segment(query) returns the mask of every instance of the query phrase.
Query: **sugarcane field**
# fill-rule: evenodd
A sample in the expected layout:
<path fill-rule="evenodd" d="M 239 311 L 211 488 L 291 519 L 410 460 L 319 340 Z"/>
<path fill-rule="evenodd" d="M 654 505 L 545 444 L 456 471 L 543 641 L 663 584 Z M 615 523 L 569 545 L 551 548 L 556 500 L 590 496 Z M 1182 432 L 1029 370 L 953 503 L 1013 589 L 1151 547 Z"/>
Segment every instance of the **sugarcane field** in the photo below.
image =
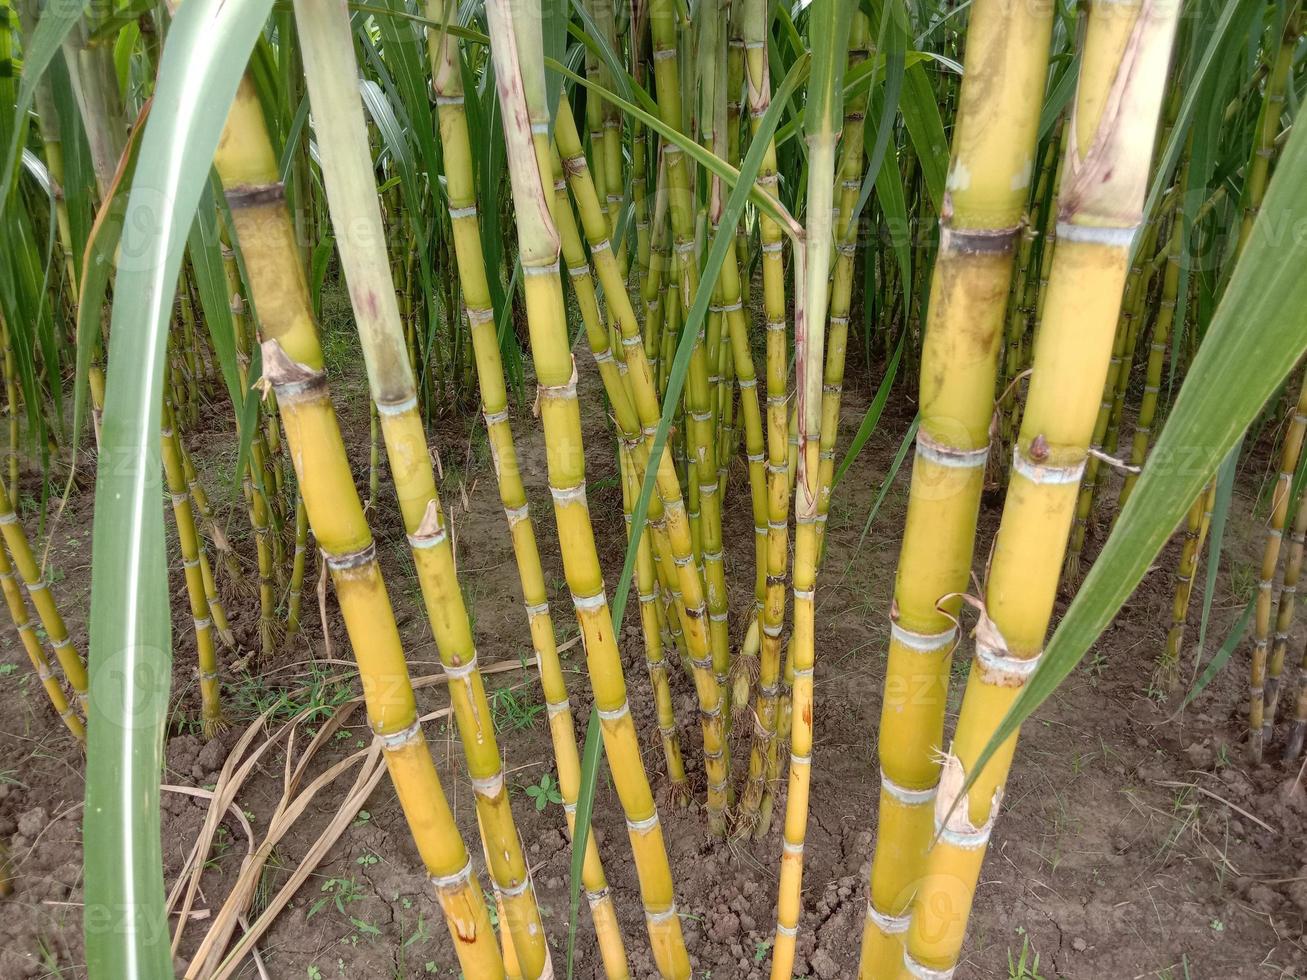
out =
<path fill-rule="evenodd" d="M 0 0 L 0 591 L 0 980 L 410 980 L 798 980 L 1307 980 L 1307 610 L 1295 610 L 1307 537 L 1307 135 L 1294 123 L 1307 94 L 1307 9 L 1283 0 Z"/>

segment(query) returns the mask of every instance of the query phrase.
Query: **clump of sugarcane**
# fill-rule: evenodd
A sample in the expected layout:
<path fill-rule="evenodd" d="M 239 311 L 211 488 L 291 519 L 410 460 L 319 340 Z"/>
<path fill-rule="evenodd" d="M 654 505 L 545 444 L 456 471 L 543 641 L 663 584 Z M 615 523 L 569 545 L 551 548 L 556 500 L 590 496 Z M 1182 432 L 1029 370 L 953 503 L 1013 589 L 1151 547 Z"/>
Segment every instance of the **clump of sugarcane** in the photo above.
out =
<path fill-rule="evenodd" d="M 228 726 L 220 701 L 220 678 L 216 644 L 217 616 L 222 616 L 221 606 L 210 602 L 215 596 L 209 585 L 211 573 L 205 574 L 207 563 L 195 519 L 190 495 L 187 488 L 178 435 L 174 423 L 174 408 L 170 398 L 165 397 L 161 419 L 162 455 L 166 482 L 171 500 L 196 640 L 202 708 L 202 728 L 206 738 L 213 738 Z"/>
<path fill-rule="evenodd" d="M 1267 737 L 1271 734 L 1284 656 L 1284 645 L 1279 642 L 1280 627 L 1286 633 L 1292 620 L 1293 604 L 1281 597 L 1277 625 L 1276 649 L 1271 659 L 1268 679 L 1268 649 L 1272 595 L 1283 533 L 1289 514 L 1291 488 L 1307 424 L 1307 385 L 1305 381 L 1286 431 L 1280 457 L 1280 474 L 1272 496 L 1270 527 L 1264 548 L 1256 605 L 1253 653 L 1250 672 L 1249 720 L 1249 754 L 1254 762 L 1260 762 Z M 1302 28 L 1296 3 L 1286 19 L 1283 37 L 1267 79 L 1254 148 L 1248 167 L 1248 188 L 1235 252 L 1237 257 L 1250 237 L 1264 197 L 1284 108 L 1286 90 Z M 1286 589 L 1292 584 L 1286 571 Z"/>
<path fill-rule="evenodd" d="M 813 674 L 815 658 L 815 582 L 819 543 L 818 502 L 823 495 L 821 457 L 829 270 L 834 241 L 833 210 L 838 144 L 843 116 L 843 88 L 853 7 L 847 0 L 818 0 L 809 15 L 813 42 L 813 60 L 803 122 L 809 160 L 804 249 L 796 253 L 795 357 L 798 442 L 795 484 L 795 548 L 792 573 L 794 631 L 791 652 L 790 758 L 771 975 L 774 980 L 790 980 L 793 968 L 800 909 L 804 843 L 807 823 L 814 723 Z"/>
<path fill-rule="evenodd" d="M 16 581 L 14 568 L 4 547 L 0 545 L 0 586 L 3 590 L 12 621 L 32 665 L 54 709 L 76 740 L 84 746 L 86 738 L 85 724 L 75 705 L 71 703 L 54 671 L 29 618 L 22 591 Z"/>
<path fill-rule="evenodd" d="M 957 963 L 976 886 L 1016 744 L 1015 734 L 1001 744 L 979 770 L 978 759 L 1039 661 L 1055 601 L 1059 577 L 1111 352 L 1128 268 L 1129 249 L 1140 225 L 1150 157 L 1179 10 L 1175 0 L 1153 0 L 1124 4 L 1098 1 L 1091 4 L 1057 207 L 1058 231 L 1040 337 L 1001 522 L 978 606 L 981 614 L 974 635 L 974 657 L 952 747 L 946 752 L 935 810 L 938 829 L 912 902 L 904 963 L 917 976 L 949 976 Z"/>
<path fill-rule="evenodd" d="M 625 684 L 587 505 L 582 434 L 576 391 L 576 369 L 569 348 L 559 267 L 560 241 L 551 213 L 553 148 L 549 139 L 550 120 L 538 5 L 526 16 L 503 0 L 487 3 L 497 93 L 502 110 L 511 184 L 517 213 L 517 235 L 541 418 L 545 432 L 548 476 L 568 584 L 580 624 L 604 746 L 632 843 L 647 927 L 658 973 L 670 977 L 689 977 L 690 967 L 675 906 L 670 866 L 658 816 L 626 698 Z"/>
<path fill-rule="evenodd" d="M 513 819 L 492 715 L 478 664 L 472 626 L 457 574 L 447 520 L 438 496 L 432 462 L 418 408 L 417 391 L 386 250 L 369 245 L 385 241 L 361 102 L 357 92 L 352 36 L 345 8 L 331 0 L 298 0 L 296 7 L 306 79 L 319 141 L 319 157 L 331 218 L 338 230 L 337 247 L 349 289 L 377 419 L 427 613 L 445 674 L 475 797 L 476 808 L 496 897 L 505 910 L 507 928 L 522 977 L 552 977 L 551 961 L 521 841 Z"/>
<path fill-rule="evenodd" d="M 609 239 L 610 224 L 603 212 L 566 98 L 559 105 L 555 131 L 555 180 L 552 215 L 560 233 L 562 254 L 586 330 L 589 347 L 599 370 L 618 432 L 624 517 L 630 530 L 635 498 L 628 483 L 641 480 L 649 457 L 636 402 L 642 397 L 656 424 L 658 401 L 649 364 L 634 364 L 636 354 L 628 359 L 622 337 L 630 335 L 643 356 L 643 341 Z M 671 706 L 671 694 L 662 654 L 664 616 L 659 601 L 661 590 L 674 588 L 667 574 L 657 580 L 650 538 L 656 538 L 663 556 L 672 554 L 661 497 L 655 497 L 648 520 L 649 536 L 642 536 L 638 545 L 637 577 L 646 660 L 658 710 L 659 724 L 672 799 L 677 805 L 687 800 L 689 791 Z M 608 300 L 608 311 L 614 322 L 611 329 L 600 314 L 593 280 L 567 192 L 570 181 Z M 613 336 L 617 338 L 619 353 L 615 356 Z"/>
<path fill-rule="evenodd" d="M 753 710 L 755 725 L 750 751 L 747 778 L 736 816 L 743 834 L 765 835 L 770 825 L 770 785 L 777 772 L 777 733 L 780 709 L 783 628 L 786 605 L 785 589 L 789 561 L 788 372 L 787 322 L 783 235 L 779 224 L 763 213 L 757 219 L 761 256 L 765 337 L 766 445 L 766 540 L 762 542 L 761 506 L 755 515 L 755 555 L 766 558 L 760 609 L 754 614 L 759 626 L 758 676 Z M 765 0 L 745 0 L 743 27 L 747 100 L 754 131 L 771 104 L 771 86 L 767 44 L 769 17 Z M 765 151 L 757 183 L 774 193 L 779 183 L 774 139 Z M 749 455 L 750 469 L 760 466 L 760 448 Z"/>
<path fill-rule="evenodd" d="M 43 570 L 36 560 L 26 533 L 15 512 L 8 492 L 0 481 L 0 535 L 40 623 L 48 638 L 56 659 L 84 714 L 89 691 L 87 669 L 68 632 L 65 622 L 51 593 Z"/>
<path fill-rule="evenodd" d="M 1189 605 L 1199 558 L 1210 526 L 1216 491 L 1214 481 L 1194 502 L 1187 513 L 1182 547 L 1174 578 L 1175 582 L 1172 611 L 1172 623 L 1168 632 L 1166 646 L 1159 660 L 1158 671 L 1160 675 L 1161 687 L 1165 690 L 1174 688 L 1179 680 L 1178 670 L 1181 658 Z M 1296 529 L 1295 543 L 1298 565 L 1301 565 L 1303 534 Z M 1281 597 L 1281 615 L 1285 611 Z M 1286 587 L 1288 587 L 1288 576 L 1286 572 Z"/>
<path fill-rule="evenodd" d="M 319 339 L 292 225 L 259 100 L 252 83 L 246 77 L 232 106 L 215 160 L 245 261 L 252 298 L 259 312 L 264 386 L 275 390 L 290 456 L 298 476 L 308 521 L 332 577 L 360 674 L 371 728 L 381 742 L 387 767 L 419 852 L 440 901 L 461 966 L 469 976 L 503 978 L 503 962 L 479 884 L 442 789 L 420 725 L 398 628 L 376 559 L 375 547 L 356 489 L 328 390 Z"/>
<path fill-rule="evenodd" d="M 447 0 L 429 0 L 426 13 L 432 21 L 443 26 L 430 29 L 428 39 L 443 149 L 447 195 L 459 276 L 481 392 L 483 413 L 493 454 L 498 485 L 510 531 L 546 706 L 562 796 L 570 830 L 573 824 L 581 778 L 580 760 L 563 673 L 557 650 L 536 537 L 519 468 L 509 417 L 507 394 L 478 223 L 471 154 L 457 44 L 445 28 L 457 17 L 457 6 Z M 588 837 L 582 875 L 607 977 L 618 978 L 628 975 L 624 945 L 594 837 Z"/>
<path fill-rule="evenodd" d="M 890 615 L 890 643 L 879 742 L 881 778 L 877 837 L 870 879 L 859 974 L 864 979 L 899 975 L 912 897 L 921 885 L 934 819 L 951 655 L 957 643 L 958 594 L 966 590 L 990 440 L 990 428 L 1008 290 L 1036 146 L 1038 120 L 1049 56 L 1052 10 L 1031 5 L 982 0 L 972 10 L 941 229 L 922 350 L 921 411 L 904 534 Z"/>

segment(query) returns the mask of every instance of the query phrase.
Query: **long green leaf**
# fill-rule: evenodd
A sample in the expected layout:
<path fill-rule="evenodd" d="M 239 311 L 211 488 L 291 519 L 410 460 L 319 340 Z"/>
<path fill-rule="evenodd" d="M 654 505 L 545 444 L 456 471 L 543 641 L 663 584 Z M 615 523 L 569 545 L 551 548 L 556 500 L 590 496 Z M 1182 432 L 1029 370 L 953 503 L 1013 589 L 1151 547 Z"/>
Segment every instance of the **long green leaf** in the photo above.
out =
<path fill-rule="evenodd" d="M 89 729 L 84 837 L 86 869 L 84 924 L 88 975 L 94 980 L 171 978 L 173 971 L 164 901 L 160 830 L 159 785 L 172 664 L 159 445 L 166 329 L 187 234 L 244 66 L 269 12 L 271 0 L 186 0 L 172 24 L 160 63 L 154 105 L 145 132 L 121 242 L 111 339 L 105 419 L 95 501 L 91 616 Z"/>

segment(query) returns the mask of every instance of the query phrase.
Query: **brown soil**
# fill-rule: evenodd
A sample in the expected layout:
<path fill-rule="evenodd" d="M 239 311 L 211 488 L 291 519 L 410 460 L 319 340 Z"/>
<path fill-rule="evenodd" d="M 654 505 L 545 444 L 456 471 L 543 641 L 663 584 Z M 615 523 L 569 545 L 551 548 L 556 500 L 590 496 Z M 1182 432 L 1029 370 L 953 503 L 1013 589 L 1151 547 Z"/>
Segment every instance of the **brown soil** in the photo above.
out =
<path fill-rule="evenodd" d="M 1177 546 L 1174 542 L 1084 663 L 1026 727 L 980 886 L 959 978 L 1013 977 L 1024 947 L 1044 978 L 1235 978 L 1307 976 L 1304 918 L 1307 914 L 1307 810 L 1300 774 L 1273 763 L 1250 770 L 1240 747 L 1245 660 L 1237 659 L 1184 714 L 1150 696 L 1154 660 L 1165 643 Z M 797 974 L 825 978 L 854 976 L 877 797 L 875 744 L 891 588 L 906 498 L 908 467 L 899 473 L 859 549 L 864 521 L 914 411 L 901 382 L 879 429 L 837 491 L 819 592 L 816 743 Z M 0 680 L 0 839 L 8 844 L 15 889 L 0 914 L 0 977 L 82 977 L 81 755 L 49 709 L 6 619 Z M 258 946 L 268 977 L 457 976 L 456 961 L 389 783 L 383 779 L 356 819 Z M 780 846 L 776 827 L 760 844 L 710 843 L 699 808 L 675 811 L 666 796 L 636 616 L 628 616 L 622 636 L 632 708 L 655 781 L 695 977 L 746 978 L 766 976 Z M 512 558 L 482 434 L 469 412 L 437 422 L 431 442 L 442 451 L 444 493 L 484 665 L 530 654 Z M 175 707 L 164 782 L 201 787 L 212 784 L 234 740 L 272 695 L 301 686 L 326 652 L 313 592 L 305 591 L 305 634 L 275 662 L 227 676 L 225 691 L 234 731 L 207 743 L 200 737 L 193 649 L 178 561 L 174 554 Z M 489 683 L 526 706 L 520 726 L 503 711 L 501 732 L 516 818 L 527 848 L 557 972 L 565 973 L 569 851 L 562 808 L 552 802 L 539 812 L 525 791 L 553 768 L 535 675 L 528 669 L 497 674 Z M 438 669 L 385 473 L 372 524 L 416 675 Z M 84 639 L 89 604 L 91 487 L 83 481 L 55 533 L 49 559 L 56 593 L 75 637 Z M 636 977 L 653 976 L 620 811 L 606 777 L 600 778 L 595 826 Z M 1261 533 L 1252 516 L 1257 467 L 1249 467 L 1235 503 L 1208 648 L 1215 649 L 1248 598 Z M 561 635 L 574 637 L 550 513 L 539 428 L 525 408 L 514 419 Z M 230 436 L 219 430 L 186 435 L 240 554 L 252 554 L 244 519 L 232 505 Z M 612 460 L 590 453 L 591 506 L 611 588 L 617 581 L 624 539 Z M 734 624 L 750 602 L 752 549 L 743 471 L 736 469 L 726 524 Z M 470 791 L 455 734 L 439 720 L 427 726 L 441 774 L 468 843 L 475 841 Z M 163 850 L 170 887 L 203 820 L 207 800 L 165 793 Z M 248 844 L 229 817 L 194 907 L 217 912 Z M 334 812 L 328 790 L 278 846 L 268 885 L 279 887 Z M 284 759 L 278 748 L 265 757 L 238 799 L 260 837 L 280 793 Z M 704 791 L 691 684 L 673 676 L 681 738 L 697 800 Z M 362 487 L 366 487 L 367 402 L 351 374 L 344 423 Z M 242 651 L 257 644 L 256 602 L 247 588 L 224 591 Z M 314 761 L 314 774 L 367 743 L 361 711 Z M 855 365 L 845 401 L 845 434 L 857 428 L 877 375 Z M 590 446 L 608 444 L 590 359 L 582 357 Z M 574 716 L 583 727 L 589 708 L 583 658 L 575 645 L 566 654 Z M 576 954 L 577 977 L 601 977 L 583 902 Z M 333 598 L 326 619 L 338 660 L 349 653 Z M 992 539 L 1001 500 L 983 508 L 980 554 Z M 198 917 L 187 926 L 181 958 L 191 955 L 207 924 Z M 957 657 L 951 715 L 955 715 L 967 660 Z M 444 706 L 439 686 L 419 694 L 424 711 Z M 249 959 L 237 975 L 259 975 Z"/>

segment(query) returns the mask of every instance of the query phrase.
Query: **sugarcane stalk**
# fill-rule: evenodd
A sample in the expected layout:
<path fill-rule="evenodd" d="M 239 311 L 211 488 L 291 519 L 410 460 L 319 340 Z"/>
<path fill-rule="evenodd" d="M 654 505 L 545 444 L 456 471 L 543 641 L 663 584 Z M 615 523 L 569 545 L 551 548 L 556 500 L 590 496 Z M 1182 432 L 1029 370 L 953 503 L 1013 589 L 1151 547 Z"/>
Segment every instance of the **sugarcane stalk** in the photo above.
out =
<path fill-rule="evenodd" d="M 906 521 L 890 614 L 890 646 L 880 724 L 879 756 L 881 775 L 877 830 L 859 970 L 861 978 L 897 977 L 903 969 L 903 946 L 912 898 L 921 885 L 934 819 L 951 655 L 957 643 L 958 593 L 966 590 L 990 441 L 989 432 L 1011 272 L 1037 146 L 1037 126 L 1049 56 L 1051 9 L 1003 0 L 981 0 L 972 8 L 945 201 L 923 342 L 920 387 L 921 423 L 916 442 Z"/>
<path fill-rule="evenodd" d="M 473 630 L 455 568 L 453 549 L 418 408 L 416 387 L 386 251 L 374 245 L 385 241 L 361 99 L 357 93 L 352 31 L 346 6 L 338 0 L 297 0 L 296 8 L 305 73 L 311 105 L 318 107 L 314 122 L 330 215 L 338 230 L 337 247 L 349 287 L 373 401 L 427 613 L 445 673 L 470 777 L 496 898 L 502 901 L 521 975 L 529 980 L 553 976 L 550 955 L 519 834 L 514 823 L 490 706 L 478 666 Z"/>
<path fill-rule="evenodd" d="M 559 268 L 559 237 L 550 212 L 552 156 L 539 12 L 536 6 L 524 11 L 503 0 L 492 0 L 486 5 L 497 92 L 502 111 L 510 177 L 517 214 L 517 234 L 540 411 L 545 433 L 548 476 L 563 557 L 565 575 L 581 628 L 600 727 L 614 785 L 626 818 L 654 960 L 661 976 L 686 979 L 691 973 L 675 905 L 671 873 L 662 831 L 627 702 L 625 685 L 585 493 L 585 465 L 574 361 L 569 348 Z"/>
<path fill-rule="evenodd" d="M 431 28 L 428 38 L 440 124 L 454 248 L 481 392 L 482 407 L 494 458 L 500 497 L 508 523 L 549 719 L 550 731 L 569 830 L 573 825 L 581 778 L 580 759 L 562 667 L 557 650 L 533 521 L 529 511 L 507 410 L 508 402 L 476 212 L 476 192 L 456 40 L 442 29 Z M 587 839 L 582 876 L 607 978 L 622 978 L 629 974 L 623 941 L 594 836 Z M 457 18 L 458 6 L 445 0 L 429 0 L 428 17 L 444 25 Z"/>
<path fill-rule="evenodd" d="M 772 980 L 791 980 L 801 904 L 804 845 L 807 825 L 814 724 L 813 677 L 815 658 L 815 582 L 819 540 L 818 502 L 821 495 L 821 442 L 829 273 L 834 240 L 833 213 L 838 141 L 843 120 L 843 82 L 855 5 L 849 0 L 816 0 L 810 13 L 814 52 L 804 117 L 804 136 L 808 146 L 808 184 L 804 248 L 796 262 L 795 346 L 798 431 L 798 454 L 795 487 L 795 549 L 793 565 L 793 618 L 790 759 L 777 904 L 777 920 L 771 967 Z"/>
<path fill-rule="evenodd" d="M 746 780 L 736 812 L 737 834 L 761 836 L 769 830 L 770 810 L 764 811 L 764 799 L 770 799 L 770 780 L 775 778 L 776 739 L 778 729 L 783 632 L 789 564 L 788 396 L 788 361 L 786 295 L 782 228 L 768 216 L 760 213 L 757 221 L 761 253 L 765 339 L 766 433 L 766 566 L 760 621 L 759 671 L 753 706 L 755 720 Z M 765 0 L 745 0 L 742 28 L 745 46 L 745 81 L 753 132 L 772 103 L 768 53 L 769 8 Z M 780 184 L 774 139 L 765 150 L 757 183 L 774 194 Z M 761 526 L 755 517 L 755 538 Z"/>
<path fill-rule="evenodd" d="M 206 586 L 205 577 L 201 569 L 202 548 L 186 483 L 174 418 L 176 410 L 166 397 L 162 409 L 162 453 L 165 477 L 171 499 L 196 641 L 202 709 L 202 725 L 204 738 L 213 738 L 226 729 L 228 723 L 221 706 L 219 665 L 215 643 L 215 623 L 209 601 L 210 590 Z"/>
<path fill-rule="evenodd" d="M 1174 578 L 1175 582 L 1172 612 L 1172 623 L 1168 632 L 1166 646 L 1158 663 L 1163 687 L 1173 689 L 1178 681 L 1178 669 L 1182 651 L 1189 605 L 1199 558 L 1210 522 L 1215 492 L 1214 481 L 1198 496 L 1186 515 L 1184 538 Z M 1300 566 L 1302 553 L 1302 532 L 1296 532 L 1295 545 Z"/>
<path fill-rule="evenodd" d="M 1001 744 L 982 769 L 976 762 L 1039 661 L 1056 598 L 1058 581 L 1117 325 L 1131 244 L 1141 223 L 1151 155 L 1179 13 L 1176 0 L 1140 0 L 1126 4 L 1095 0 L 1090 7 L 1057 209 L 1057 245 L 1050 274 L 1045 313 L 1000 526 L 980 599 L 972 665 L 952 747 L 946 752 L 935 811 L 939 828 L 914 897 L 904 963 L 916 976 L 951 976 L 960 952 L 979 874 L 1017 742 L 1015 734 Z"/>
<path fill-rule="evenodd" d="M 75 739 L 84 746 L 86 739 L 85 724 L 69 701 L 32 626 L 21 590 L 16 581 L 14 568 L 4 547 L 0 544 L 0 586 L 3 590 L 12 621 L 32 665 L 54 709 Z"/>
<path fill-rule="evenodd" d="M 718 836 L 725 832 L 728 766 L 721 691 L 716 674 L 709 608 L 694 551 L 689 518 L 669 451 L 665 448 L 656 466 L 656 493 L 649 499 L 648 522 L 660 560 L 672 564 L 679 624 L 688 646 L 699 704 L 708 779 L 707 807 L 710 832 Z M 608 231 L 569 106 L 563 100 L 556 115 L 555 137 L 565 173 L 607 302 L 610 320 L 615 321 L 621 336 L 621 350 L 626 370 L 624 377 L 644 439 L 634 439 L 639 430 L 625 427 L 620 415 L 617 420 L 630 446 L 637 477 L 643 481 L 654 433 L 661 416 L 661 405 L 632 305 L 608 243 Z"/>
<path fill-rule="evenodd" d="M 288 639 L 297 635 L 301 627 L 301 618 L 302 590 L 305 576 L 308 530 L 307 516 L 302 495 L 297 498 L 295 513 L 296 524 L 294 550 L 288 595 L 286 625 L 286 635 Z"/>
<path fill-rule="evenodd" d="M 88 680 L 86 667 L 73 643 L 41 569 L 34 557 L 28 538 L 13 508 L 8 492 L 0 481 L 0 535 L 25 588 L 42 627 L 45 631 L 65 678 L 71 687 L 85 714 L 88 692 Z"/>
<path fill-rule="evenodd" d="M 250 277 L 250 293 L 259 312 L 265 384 L 277 393 L 279 411 L 310 525 L 331 574 L 360 673 L 371 728 L 382 743 L 385 761 L 420 855 L 441 904 L 461 966 L 470 977 L 504 978 L 502 959 L 471 862 L 442 789 L 418 719 L 415 699 L 394 614 L 376 559 L 375 545 L 365 518 L 328 390 L 321 347 L 291 222 L 258 96 L 248 76 L 241 84 L 215 158 Z"/>

